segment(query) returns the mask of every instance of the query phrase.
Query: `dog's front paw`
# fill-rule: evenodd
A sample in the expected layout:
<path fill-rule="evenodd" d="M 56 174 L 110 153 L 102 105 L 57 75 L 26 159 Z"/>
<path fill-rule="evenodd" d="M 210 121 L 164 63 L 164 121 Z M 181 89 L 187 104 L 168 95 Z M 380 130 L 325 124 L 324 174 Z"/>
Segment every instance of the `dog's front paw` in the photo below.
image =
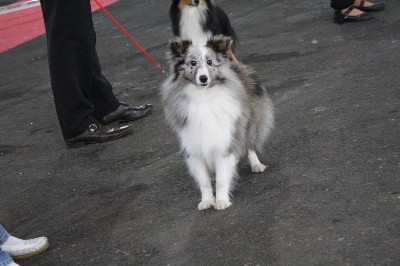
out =
<path fill-rule="evenodd" d="M 213 201 L 209 201 L 205 200 L 206 201 L 201 201 L 198 205 L 198 209 L 201 210 L 209 209 L 210 207 L 214 206 L 214 202 Z"/>
<path fill-rule="evenodd" d="M 267 168 L 266 167 L 264 164 L 260 163 L 258 164 L 252 165 L 251 168 L 252 172 L 256 173 L 265 172 L 263 171 Z"/>
<path fill-rule="evenodd" d="M 215 205 L 215 209 L 220 210 L 222 210 L 227 208 L 231 206 L 232 204 L 230 201 L 226 200 L 219 200 L 221 201 L 217 201 Z"/>

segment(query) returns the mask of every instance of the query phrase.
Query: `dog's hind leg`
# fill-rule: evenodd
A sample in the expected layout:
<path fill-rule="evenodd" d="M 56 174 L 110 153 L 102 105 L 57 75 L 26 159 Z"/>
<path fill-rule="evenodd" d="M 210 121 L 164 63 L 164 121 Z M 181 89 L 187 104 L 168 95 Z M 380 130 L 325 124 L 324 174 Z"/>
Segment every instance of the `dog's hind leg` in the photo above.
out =
<path fill-rule="evenodd" d="M 199 186 L 202 196 L 202 200 L 198 205 L 198 209 L 201 210 L 207 209 L 214 205 L 214 200 L 213 191 L 211 183 L 211 179 L 209 173 L 206 163 L 202 159 L 191 156 L 186 160 L 189 170 L 191 174 L 194 178 Z"/>
<path fill-rule="evenodd" d="M 215 208 L 219 210 L 225 209 L 231 206 L 232 204 L 230 201 L 230 192 L 232 188 L 233 180 L 236 174 L 236 166 L 238 161 L 237 157 L 233 154 L 229 154 L 228 156 L 222 156 L 216 160 L 216 199 Z"/>
<path fill-rule="evenodd" d="M 248 159 L 251 166 L 251 168 L 252 172 L 257 173 L 262 172 L 265 170 L 266 166 L 260 162 L 256 153 L 255 150 L 249 149 L 248 152 Z"/>

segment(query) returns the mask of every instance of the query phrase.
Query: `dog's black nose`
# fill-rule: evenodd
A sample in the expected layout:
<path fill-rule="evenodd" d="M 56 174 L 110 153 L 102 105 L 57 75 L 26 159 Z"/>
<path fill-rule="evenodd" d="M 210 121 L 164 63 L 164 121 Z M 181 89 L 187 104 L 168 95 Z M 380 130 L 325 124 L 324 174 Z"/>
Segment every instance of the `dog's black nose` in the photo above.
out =
<path fill-rule="evenodd" d="M 199 6 L 200 0 L 194 0 L 194 4 L 197 6 L 198 4 Z"/>
<path fill-rule="evenodd" d="M 208 77 L 204 75 L 201 75 L 199 78 L 200 82 L 205 83 L 208 81 Z"/>

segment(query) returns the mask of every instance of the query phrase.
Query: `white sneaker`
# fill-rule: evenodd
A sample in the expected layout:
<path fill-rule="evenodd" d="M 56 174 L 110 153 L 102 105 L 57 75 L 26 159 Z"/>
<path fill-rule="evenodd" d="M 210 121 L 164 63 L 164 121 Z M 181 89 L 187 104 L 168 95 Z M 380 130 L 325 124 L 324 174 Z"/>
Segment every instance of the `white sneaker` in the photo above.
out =
<path fill-rule="evenodd" d="M 19 266 L 21 265 L 14 263 L 16 262 L 12 262 L 9 266 Z"/>
<path fill-rule="evenodd" d="M 49 243 L 47 238 L 45 237 L 40 237 L 36 238 L 27 240 L 23 240 L 22 243 L 18 244 L 10 245 L 3 245 L 2 244 L 1 249 L 7 252 L 12 258 L 17 259 L 25 259 L 43 252 L 49 247 Z"/>

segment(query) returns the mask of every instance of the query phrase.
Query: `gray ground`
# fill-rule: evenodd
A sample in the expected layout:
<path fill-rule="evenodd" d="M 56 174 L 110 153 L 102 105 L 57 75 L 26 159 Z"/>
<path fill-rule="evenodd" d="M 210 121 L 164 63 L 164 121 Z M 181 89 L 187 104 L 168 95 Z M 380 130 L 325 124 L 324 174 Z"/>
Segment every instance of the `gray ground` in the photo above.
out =
<path fill-rule="evenodd" d="M 200 194 L 181 157 L 176 137 L 165 124 L 160 99 L 159 88 L 165 77 L 116 27 L 101 11 L 93 15 L 98 38 L 98 52 L 104 73 L 112 83 L 119 99 L 132 105 L 151 103 L 155 106 L 153 115 L 133 123 L 134 133 L 122 139 L 105 144 L 69 150 L 65 147 L 56 116 L 49 80 L 45 35 L 0 55 L 0 181 L 0 222 L 15 236 L 26 238 L 44 235 L 49 237 L 52 246 L 47 252 L 18 263 L 27 265 L 400 265 L 400 163 L 399 159 L 400 111 L 400 3 L 395 0 L 386 0 L 387 8 L 372 20 L 360 23 L 334 24 L 329 1 L 303 0 L 248 0 L 215 1 L 227 12 L 240 39 L 238 58 L 255 69 L 270 92 L 276 106 L 276 127 L 260 158 L 270 166 L 263 174 L 252 174 L 245 159 L 239 165 L 240 177 L 234 195 L 234 204 L 224 211 L 196 209 Z M 168 14 L 168 1 L 122 0 L 107 8 L 115 17 L 158 62 L 166 68 L 165 55 L 167 41 L 172 35 Z"/>

